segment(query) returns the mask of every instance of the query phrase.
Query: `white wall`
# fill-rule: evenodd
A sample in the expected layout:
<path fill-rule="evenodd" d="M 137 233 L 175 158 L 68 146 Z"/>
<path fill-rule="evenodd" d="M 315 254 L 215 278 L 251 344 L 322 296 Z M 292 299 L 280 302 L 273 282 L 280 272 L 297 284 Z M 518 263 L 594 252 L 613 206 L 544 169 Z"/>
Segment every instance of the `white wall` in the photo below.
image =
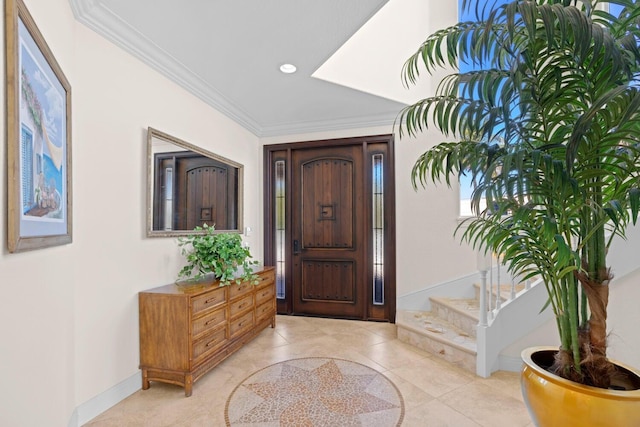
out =
<path fill-rule="evenodd" d="M 610 293 L 608 311 L 608 356 L 636 369 L 640 369 L 640 335 L 637 330 L 640 323 L 640 310 L 636 307 L 640 297 L 640 259 L 638 255 L 640 251 L 640 222 L 634 226 L 630 225 L 626 232 L 626 239 L 616 238 L 609 251 L 608 258 L 611 263 L 611 270 L 614 277 L 610 284 Z"/>
<path fill-rule="evenodd" d="M 640 311 L 637 304 L 640 300 L 640 268 L 633 272 L 611 282 L 610 296 L 608 310 L 608 330 L 610 331 L 608 339 L 608 356 L 640 371 L 640 335 L 638 331 L 640 323 Z"/>
<path fill-rule="evenodd" d="M 18 254 L 7 254 L 5 225 L 1 233 L 0 273 L 3 295 L 0 301 L 0 334 L 3 338 L 0 367 L 2 404 L 0 426 L 60 426 L 69 424 L 75 409 L 138 372 L 137 291 L 171 282 L 183 262 L 173 238 L 145 238 L 146 146 L 146 127 L 151 126 L 245 165 L 245 224 L 254 227 L 261 225 L 261 151 L 258 138 L 140 62 L 75 21 L 67 0 L 26 0 L 26 4 L 70 82 L 72 89 L 73 244 Z M 262 233 L 254 233 L 249 239 L 255 258 L 262 260 Z M 0 178 L 3 195 L 0 205 L 3 219 L 6 212 L 6 172 Z M 6 165 L 6 150 L 0 150 L 0 164 Z"/>

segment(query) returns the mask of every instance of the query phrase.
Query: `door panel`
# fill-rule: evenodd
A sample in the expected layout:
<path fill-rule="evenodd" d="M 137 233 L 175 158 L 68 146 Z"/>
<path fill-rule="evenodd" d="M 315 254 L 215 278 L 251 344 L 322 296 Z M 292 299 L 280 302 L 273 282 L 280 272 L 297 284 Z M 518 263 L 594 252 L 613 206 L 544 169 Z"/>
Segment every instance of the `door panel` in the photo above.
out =
<path fill-rule="evenodd" d="M 234 229 L 236 222 L 234 218 L 235 212 L 230 206 L 228 193 L 232 192 L 231 197 L 235 197 L 233 190 L 237 179 L 235 174 L 231 172 L 230 168 L 212 159 L 202 156 L 184 156 L 175 159 L 176 169 L 176 214 L 174 220 L 174 229 L 185 230 L 191 230 L 197 226 L 210 225 L 215 225 L 216 229 L 223 230 Z"/>
<path fill-rule="evenodd" d="M 194 167 L 196 168 L 186 170 L 186 209 L 185 213 L 186 221 L 186 229 L 190 230 L 198 226 L 203 226 L 206 222 L 209 226 L 215 224 L 218 229 L 226 229 L 227 225 L 227 220 L 226 216 L 227 210 L 226 201 L 227 177 L 225 169 L 213 167 Z"/>
<path fill-rule="evenodd" d="M 312 301 L 338 303 L 345 303 L 356 304 L 355 262 L 351 261 L 331 261 L 307 260 L 302 263 L 302 282 L 301 299 L 306 302 Z"/>
<path fill-rule="evenodd" d="M 302 195 L 302 240 L 303 248 L 328 249 L 338 248 L 345 249 L 354 249 L 354 234 L 353 222 L 354 202 L 353 198 L 354 186 L 353 178 L 354 172 L 353 162 L 348 160 L 321 158 L 301 165 L 302 173 L 301 191 Z"/>
<path fill-rule="evenodd" d="M 362 159 L 362 146 L 319 148 L 294 151 L 293 156 L 292 198 L 294 251 L 293 260 L 293 313 L 362 318 L 364 313 L 363 263 L 365 259 L 364 221 L 356 222 L 356 218 L 363 218 L 364 210 Z"/>

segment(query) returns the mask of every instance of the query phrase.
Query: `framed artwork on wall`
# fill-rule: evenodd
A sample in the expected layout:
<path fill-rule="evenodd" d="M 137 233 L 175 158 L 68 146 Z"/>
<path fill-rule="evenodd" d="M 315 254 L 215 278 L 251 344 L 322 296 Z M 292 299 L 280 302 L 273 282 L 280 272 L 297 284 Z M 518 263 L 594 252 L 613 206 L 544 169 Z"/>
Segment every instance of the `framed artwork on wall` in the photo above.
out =
<path fill-rule="evenodd" d="M 7 153 L 8 167 L 8 252 L 18 252 L 71 243 L 72 238 L 71 137 L 71 90 L 70 85 L 22 0 L 5 0 L 6 74 Z"/>

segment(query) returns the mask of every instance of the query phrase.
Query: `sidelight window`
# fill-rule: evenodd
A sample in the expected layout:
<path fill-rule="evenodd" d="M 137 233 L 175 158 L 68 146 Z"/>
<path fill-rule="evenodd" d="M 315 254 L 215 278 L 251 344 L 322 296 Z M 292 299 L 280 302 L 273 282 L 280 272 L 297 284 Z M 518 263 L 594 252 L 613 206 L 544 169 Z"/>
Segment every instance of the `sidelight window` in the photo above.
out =
<path fill-rule="evenodd" d="M 384 305 L 384 203 L 384 185 L 383 154 L 376 154 L 372 156 L 372 222 L 373 274 L 373 305 Z"/>
<path fill-rule="evenodd" d="M 166 167 L 164 170 L 164 179 L 162 191 L 163 193 L 164 217 L 164 230 L 172 230 L 173 226 L 173 220 L 174 216 L 173 207 L 173 167 Z"/>
<path fill-rule="evenodd" d="M 276 297 L 279 299 L 285 299 L 285 239 L 286 235 L 285 194 L 286 187 L 285 174 L 285 160 L 279 160 L 275 162 L 275 219 L 275 247 L 276 287 Z"/>

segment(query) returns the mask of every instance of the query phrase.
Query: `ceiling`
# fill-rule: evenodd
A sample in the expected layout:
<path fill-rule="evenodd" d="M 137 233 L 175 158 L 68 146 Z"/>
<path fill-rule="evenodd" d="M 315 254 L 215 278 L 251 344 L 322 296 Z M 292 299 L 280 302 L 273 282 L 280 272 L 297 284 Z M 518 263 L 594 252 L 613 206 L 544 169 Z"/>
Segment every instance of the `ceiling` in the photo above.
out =
<path fill-rule="evenodd" d="M 405 104 L 394 97 L 373 95 L 355 84 L 331 82 L 332 78 L 320 78 L 316 72 L 348 41 L 385 6 L 389 0 L 138 0 L 69 0 L 76 19 L 140 59 L 258 136 L 272 136 L 323 130 L 390 125 Z M 354 81 L 364 80 L 387 62 L 382 53 L 370 46 L 356 49 L 364 59 L 347 67 Z M 297 65 L 297 73 L 284 75 L 278 69 L 283 62 Z M 392 72 L 395 85 L 400 82 L 400 66 L 394 66 Z M 330 68 L 327 76 L 336 76 L 335 67 Z M 378 28 L 390 27 L 379 21 Z"/>

